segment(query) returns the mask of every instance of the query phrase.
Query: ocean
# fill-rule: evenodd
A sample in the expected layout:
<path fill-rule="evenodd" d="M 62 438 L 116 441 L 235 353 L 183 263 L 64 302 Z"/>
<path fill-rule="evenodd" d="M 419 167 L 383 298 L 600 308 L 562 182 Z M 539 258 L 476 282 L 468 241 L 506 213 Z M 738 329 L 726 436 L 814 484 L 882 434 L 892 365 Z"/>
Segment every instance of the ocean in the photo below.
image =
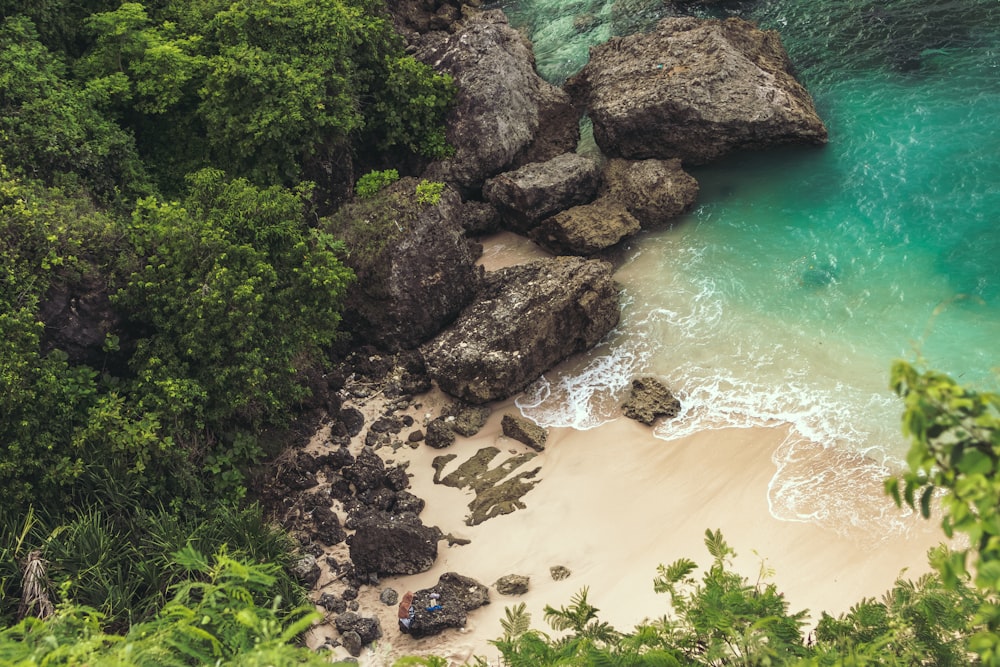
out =
<path fill-rule="evenodd" d="M 760 0 L 693 12 L 704 17 L 738 15 L 780 32 L 798 78 L 812 94 L 831 137 L 827 146 L 742 153 L 691 171 L 702 187 L 696 210 L 664 227 L 637 235 L 612 255 L 623 290 L 622 322 L 598 347 L 544 375 L 516 401 L 522 412 L 544 426 L 590 429 L 615 418 L 635 376 L 654 375 L 666 383 L 683 402 L 680 417 L 656 427 L 656 436 L 668 442 L 700 430 L 752 426 L 784 427 L 789 435 L 773 456 L 775 472 L 768 498 L 776 518 L 889 535 L 897 521 L 885 513 L 881 479 L 902 466 L 907 446 L 900 429 L 901 401 L 888 389 L 890 364 L 897 357 L 920 363 L 982 390 L 997 390 L 1000 349 L 1000 4 L 997 0 L 824 0 Z M 533 41 L 539 73 L 557 85 L 585 65 L 589 47 L 614 35 L 650 28 L 666 11 L 661 0 L 523 0 L 498 4 Z"/>

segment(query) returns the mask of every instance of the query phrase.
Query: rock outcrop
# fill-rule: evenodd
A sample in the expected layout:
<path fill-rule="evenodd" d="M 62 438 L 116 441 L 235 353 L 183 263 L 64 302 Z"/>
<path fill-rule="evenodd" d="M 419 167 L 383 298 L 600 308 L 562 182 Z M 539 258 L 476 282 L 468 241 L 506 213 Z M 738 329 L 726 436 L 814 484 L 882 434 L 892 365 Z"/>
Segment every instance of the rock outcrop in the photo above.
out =
<path fill-rule="evenodd" d="M 444 391 L 469 403 L 481 404 L 510 397 L 557 363 L 594 345 L 617 324 L 619 317 L 619 293 L 612 278 L 612 267 L 608 262 L 571 257 L 558 257 L 530 262 L 487 273 L 479 295 L 445 331 L 421 348 L 429 373 Z"/>
<path fill-rule="evenodd" d="M 439 634 L 447 628 L 460 628 L 465 626 L 468 612 L 490 603 L 488 588 L 474 579 L 451 572 L 440 575 L 437 585 L 432 588 L 419 590 L 414 593 L 413 604 L 414 612 L 408 631 L 415 638 L 419 638 Z"/>
<path fill-rule="evenodd" d="M 388 575 L 414 574 L 426 571 L 432 567 L 437 557 L 438 541 L 441 535 L 438 529 L 425 526 L 415 514 L 391 514 L 379 511 L 367 511 L 351 523 L 356 532 L 349 539 L 351 561 L 359 575 L 371 574 Z"/>
<path fill-rule="evenodd" d="M 680 159 L 687 164 L 703 164 L 736 149 L 759 149 L 781 144 L 824 144 L 828 133 L 817 113 L 810 95 L 791 73 L 791 64 L 776 31 L 761 31 L 753 24 L 738 18 L 721 19 L 663 18 L 652 32 L 613 39 L 592 49 L 589 64 L 566 84 L 567 89 L 592 120 L 596 143 L 608 157 Z"/>
<path fill-rule="evenodd" d="M 521 34 L 510 26 L 505 15 L 498 10 L 473 13 L 454 34 L 426 44 L 415 52 L 416 58 L 453 77 L 458 89 L 456 105 L 447 118 L 447 140 L 457 150 L 452 158 L 431 164 L 425 174 L 428 178 L 448 182 L 474 191 L 479 189 L 485 179 L 510 168 L 535 161 L 543 161 L 575 148 L 579 138 L 578 113 L 565 92 L 540 78 L 537 73 L 531 46 Z"/>
<path fill-rule="evenodd" d="M 539 426 L 534 422 L 520 415 L 506 414 L 502 418 L 501 427 L 504 435 L 530 447 L 539 452 L 544 450 L 548 433 L 544 428 Z"/>
<path fill-rule="evenodd" d="M 480 274 L 475 264 L 476 257 L 462 227 L 462 218 L 465 210 L 458 192 L 446 186 L 437 203 L 420 203 L 415 193 L 418 180 L 405 177 L 369 199 L 357 199 L 347 204 L 330 219 L 329 228 L 352 249 L 346 261 L 359 278 L 351 285 L 345 303 L 344 326 L 357 338 L 393 350 L 412 348 L 429 339 L 454 318 L 474 296 Z"/>
<path fill-rule="evenodd" d="M 565 153 L 547 161 L 532 163 L 487 180 L 483 187 L 483 195 L 500 213 L 506 226 L 521 233 L 529 232 L 540 220 L 570 207 L 587 203 L 594 198 L 599 184 L 600 166 L 595 160 L 576 153 Z"/>

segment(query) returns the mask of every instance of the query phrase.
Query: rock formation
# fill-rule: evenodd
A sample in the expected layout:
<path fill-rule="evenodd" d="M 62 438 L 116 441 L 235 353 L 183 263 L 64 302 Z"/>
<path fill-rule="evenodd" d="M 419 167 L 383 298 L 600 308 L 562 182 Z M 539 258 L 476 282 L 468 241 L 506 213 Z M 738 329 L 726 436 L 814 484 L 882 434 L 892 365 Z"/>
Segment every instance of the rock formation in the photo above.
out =
<path fill-rule="evenodd" d="M 669 418 L 676 417 L 680 410 L 680 402 L 667 387 L 655 378 L 647 377 L 633 380 L 631 393 L 623 407 L 624 415 L 647 425 L 652 425 L 657 418 L 663 416 Z"/>
<path fill-rule="evenodd" d="M 479 275 L 472 249 L 464 234 L 461 221 L 465 210 L 457 191 L 446 186 L 437 204 L 418 202 L 415 193 L 417 179 L 404 178 L 369 199 L 357 199 L 347 204 L 330 219 L 329 228 L 352 249 L 346 260 L 359 279 L 351 286 L 345 302 L 345 326 L 358 338 L 395 350 L 415 347 L 430 338 L 455 317 L 474 295 Z"/>
<path fill-rule="evenodd" d="M 535 161 L 542 161 L 574 149 L 579 138 L 578 115 L 567 94 L 539 77 L 530 45 L 521 34 L 512 28 L 501 11 L 476 12 L 454 33 L 436 41 L 430 41 L 415 52 L 415 57 L 452 76 L 458 88 L 457 101 L 447 120 L 447 140 L 457 150 L 452 158 L 430 165 L 425 174 L 427 178 L 453 183 L 460 187 L 476 191 L 485 179 L 510 168 Z"/>
<path fill-rule="evenodd" d="M 589 349 L 617 324 L 619 317 L 619 292 L 612 279 L 612 267 L 607 262 L 570 257 L 557 257 L 510 267 L 486 274 L 483 288 L 477 298 L 452 325 L 422 348 L 428 371 L 443 390 L 470 403 L 481 404 L 509 397 L 521 390 L 551 367 L 575 353 Z"/>
<path fill-rule="evenodd" d="M 621 204 L 608 198 L 603 198 L 589 204 L 574 207 L 560 212 L 544 221 L 530 233 L 530 238 L 555 254 L 567 254 L 589 256 L 611 247 L 641 230 L 640 222 Z"/>
<path fill-rule="evenodd" d="M 605 163 L 602 175 L 601 195 L 622 204 L 638 221 L 642 227 L 646 228 L 665 223 L 691 210 L 697 200 L 699 189 L 697 181 L 683 170 L 679 159 L 665 160 L 652 159 L 637 161 L 614 158 Z"/>
<path fill-rule="evenodd" d="M 828 135 L 809 94 L 791 73 L 792 67 L 776 31 L 762 31 L 743 19 L 712 20 L 688 18 L 663 18 L 652 32 L 613 39 L 591 50 L 590 63 L 565 86 L 593 121 L 595 142 L 608 157 L 680 159 L 687 164 L 703 164 L 736 149 L 759 149 L 781 144 L 824 144 Z"/>
<path fill-rule="evenodd" d="M 422 589 L 415 592 L 413 600 L 414 614 L 410 622 L 409 632 L 415 639 L 438 634 L 448 628 L 464 628 L 469 611 L 490 603 L 488 588 L 474 579 L 454 573 L 449 572 L 441 575 L 436 585 L 429 589 Z"/>

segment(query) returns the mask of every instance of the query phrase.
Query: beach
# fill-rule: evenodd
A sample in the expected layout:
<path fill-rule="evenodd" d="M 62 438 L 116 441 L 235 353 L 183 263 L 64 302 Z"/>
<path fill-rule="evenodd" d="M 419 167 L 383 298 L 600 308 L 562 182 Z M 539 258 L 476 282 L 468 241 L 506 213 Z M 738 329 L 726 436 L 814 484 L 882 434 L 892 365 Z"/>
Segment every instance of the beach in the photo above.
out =
<path fill-rule="evenodd" d="M 696 576 L 712 562 L 704 544 L 706 530 L 719 530 L 737 554 L 732 566 L 752 582 L 764 576 L 785 595 L 791 611 L 810 610 L 806 636 L 823 612 L 840 615 L 865 597 L 881 597 L 901 574 L 913 580 L 929 570 L 926 551 L 945 540 L 937 522 L 895 507 L 869 473 L 853 476 L 852 469 L 870 470 L 856 455 L 815 443 L 791 464 L 787 457 L 790 427 L 777 421 L 771 426 L 711 428 L 669 442 L 654 436 L 656 430 L 620 415 L 594 429 L 549 428 L 545 450 L 508 474 L 508 478 L 537 469 L 537 485 L 520 498 L 526 507 L 473 526 L 466 525 L 474 492 L 435 483 L 435 458 L 453 456 L 437 475 L 440 480 L 483 448 L 496 447 L 500 453 L 488 464 L 492 470 L 511 457 L 533 451 L 501 433 L 503 414 L 520 414 L 513 398 L 493 405 L 485 426 L 473 437 L 460 437 L 443 451 L 422 444 L 378 451 L 388 465 L 404 465 L 410 477 L 410 491 L 427 502 L 420 520 L 468 544 L 439 543 L 438 558 L 431 570 L 411 576 L 383 578 L 378 586 L 363 587 L 359 599 L 364 615 L 377 614 L 384 636 L 359 656 L 360 664 L 381 667 L 405 655 L 438 655 L 458 667 L 478 656 L 497 666 L 499 653 L 489 642 L 501 636 L 505 608 L 524 603 L 535 628 L 554 634 L 544 621 L 544 606 L 565 607 L 584 587 L 601 620 L 626 633 L 645 619 L 669 614 L 669 596 L 652 590 L 658 567 L 686 557 L 700 564 Z M 464 628 L 417 640 L 398 631 L 396 607 L 380 603 L 379 593 L 389 587 L 402 594 L 433 587 L 444 572 L 457 572 L 490 587 L 490 604 L 470 612 Z M 791 470 L 796 479 L 855 484 L 856 494 L 838 494 L 857 506 L 841 507 L 844 519 L 828 515 L 820 521 L 782 520 L 772 506 L 781 502 L 782 486 L 774 482 Z M 488 271 L 548 255 L 528 240 L 507 232 L 486 239 L 481 263 Z M 416 428 L 425 425 L 454 400 L 437 389 L 415 399 L 408 411 Z M 512 574 L 530 577 L 529 592 L 516 598 L 498 594 L 493 585 L 500 577 Z M 382 401 L 376 397 L 358 403 L 368 424 L 380 414 Z M 337 633 L 328 628 L 308 638 L 314 648 Z M 570 577 L 556 581 L 549 570 L 557 565 L 569 569 Z M 364 430 L 350 446 L 356 454 L 364 442 Z M 336 592 L 342 584 L 332 580 L 322 591 Z"/>
<path fill-rule="evenodd" d="M 810 631 L 822 610 L 837 616 L 865 597 L 881 597 L 904 569 L 908 579 L 928 571 L 926 551 L 944 539 L 935 522 L 908 517 L 909 532 L 874 541 L 869 531 L 828 530 L 809 523 L 777 520 L 768 511 L 768 486 L 777 468 L 770 458 L 784 438 L 782 427 L 710 430 L 672 443 L 653 438 L 650 428 L 623 417 L 592 430 L 551 429 L 546 449 L 524 467 L 540 466 L 539 484 L 522 498 L 527 507 L 471 527 L 465 524 L 471 493 L 433 483 L 432 459 L 443 454 L 458 454 L 445 473 L 483 447 L 497 446 L 503 454 L 531 451 L 501 434 L 501 415 L 517 410 L 509 402 L 496 407 L 483 430 L 473 438 L 460 438 L 447 450 L 401 448 L 391 460 L 408 462 L 412 492 L 428 501 L 421 520 L 470 543 L 448 547 L 442 540 L 437 561 L 430 572 L 386 579 L 363 593 L 363 608 L 377 609 L 385 637 L 359 658 L 364 665 L 389 665 L 401 655 L 440 655 L 456 666 L 481 655 L 496 665 L 498 653 L 488 642 L 500 636 L 504 607 L 525 603 L 535 628 L 551 632 L 542 619 L 545 605 L 562 606 L 586 586 L 589 602 L 600 609 L 599 618 L 626 632 L 645 618 L 658 618 L 669 612 L 669 597 L 652 591 L 656 567 L 687 556 L 704 568 L 712 561 L 704 546 L 705 531 L 719 529 L 737 554 L 733 567 L 752 582 L 757 580 L 763 566 L 775 573 L 769 579 L 784 593 L 792 611 L 811 610 Z M 394 608 L 378 603 L 378 591 L 389 586 L 400 593 L 433 587 L 443 572 L 457 572 L 490 586 L 491 604 L 470 612 L 466 628 L 416 640 L 398 631 Z M 500 596 L 491 586 L 500 577 L 511 573 L 530 577 L 530 592 L 518 597 Z M 419 408 L 432 413 L 445 396 L 431 393 Z M 552 580 L 550 567 L 565 566 L 572 575 L 561 581 Z"/>

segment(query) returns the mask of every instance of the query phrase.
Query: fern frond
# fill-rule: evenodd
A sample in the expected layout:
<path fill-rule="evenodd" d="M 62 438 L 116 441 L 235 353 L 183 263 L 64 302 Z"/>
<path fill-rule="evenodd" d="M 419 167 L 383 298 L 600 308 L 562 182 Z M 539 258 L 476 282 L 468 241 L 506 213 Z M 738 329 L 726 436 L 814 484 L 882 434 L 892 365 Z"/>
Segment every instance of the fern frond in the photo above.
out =
<path fill-rule="evenodd" d="M 711 556 L 720 564 L 729 557 L 736 556 L 735 552 L 725 541 L 720 529 L 713 531 L 706 529 L 705 534 L 705 544 Z"/>
<path fill-rule="evenodd" d="M 530 614 L 526 610 L 526 604 L 522 602 L 513 608 L 509 607 L 505 607 L 505 618 L 500 620 L 501 626 L 504 632 L 505 637 L 514 638 L 518 637 L 528 631 L 530 627 Z"/>

